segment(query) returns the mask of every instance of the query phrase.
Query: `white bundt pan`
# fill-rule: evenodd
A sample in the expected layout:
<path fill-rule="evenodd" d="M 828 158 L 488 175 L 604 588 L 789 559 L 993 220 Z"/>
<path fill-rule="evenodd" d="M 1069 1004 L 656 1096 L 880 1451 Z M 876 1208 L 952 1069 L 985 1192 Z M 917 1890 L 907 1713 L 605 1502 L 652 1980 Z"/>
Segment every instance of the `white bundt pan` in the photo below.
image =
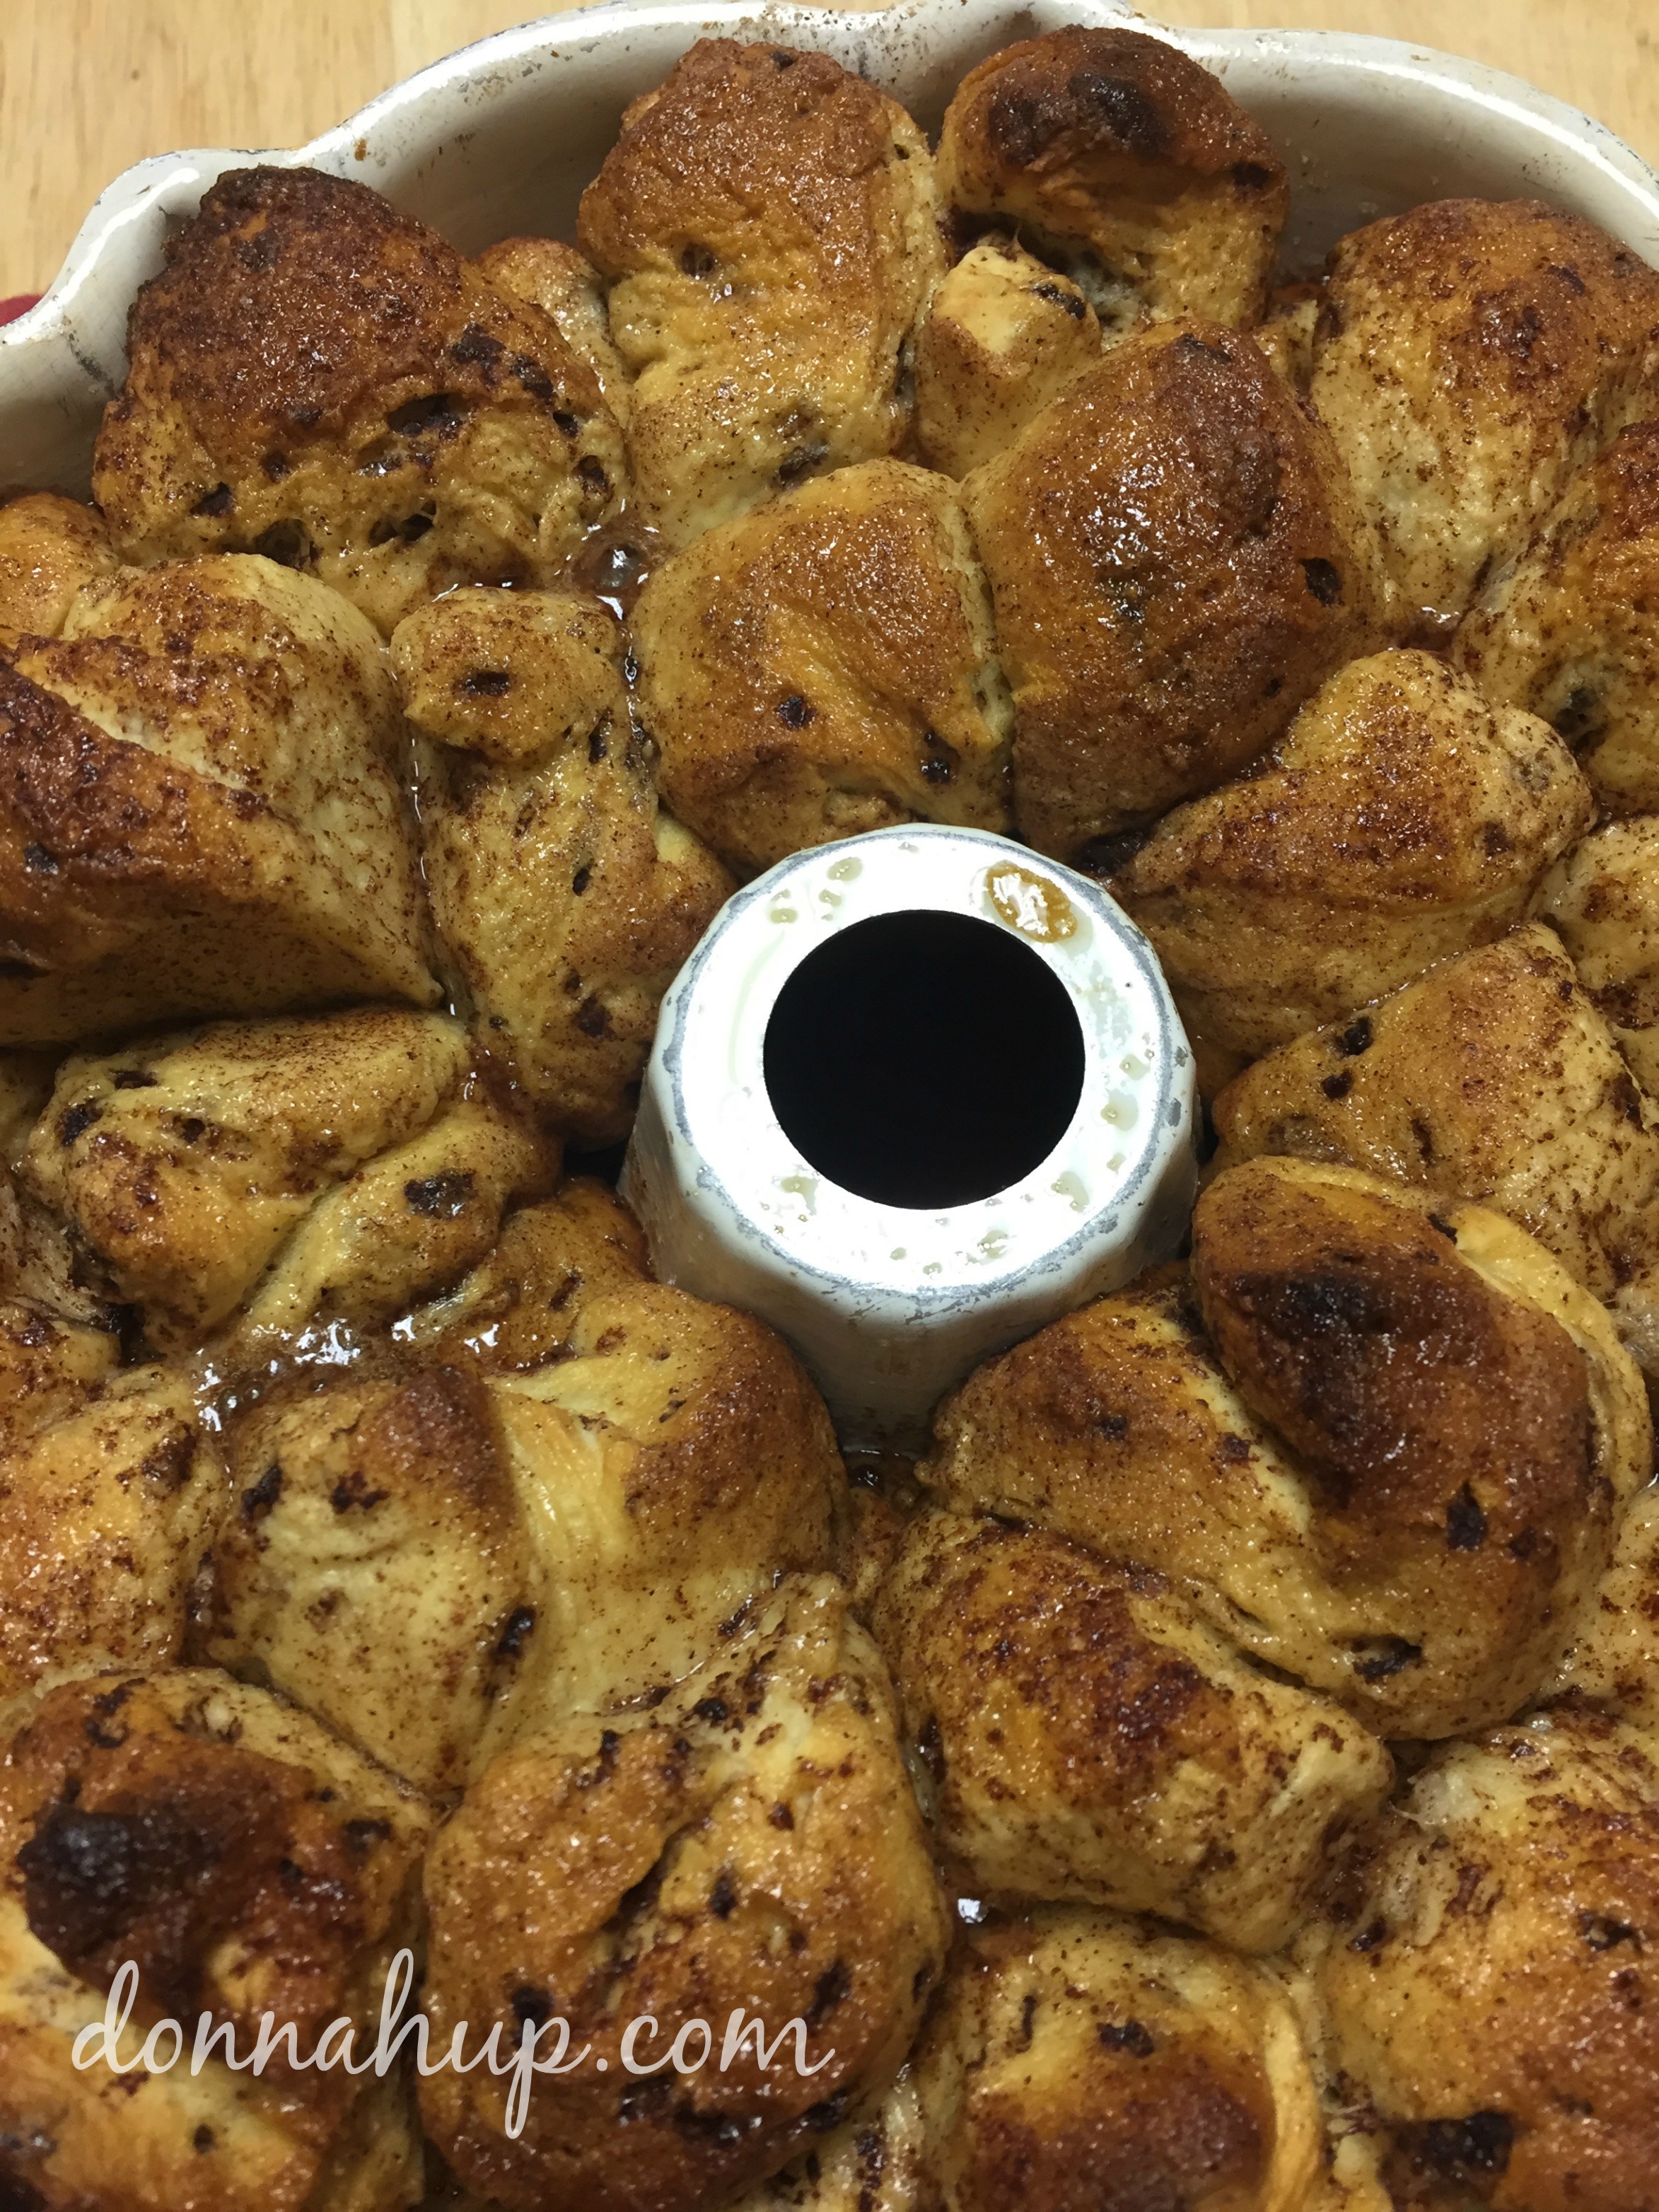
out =
<path fill-rule="evenodd" d="M 1606 128 L 1520 81 L 1476 64 L 1389 40 L 1310 32 L 1170 30 L 1110 0 L 914 0 L 869 15 L 783 5 L 756 11 L 728 0 L 697 10 L 664 0 L 623 0 L 509 29 L 456 53 L 393 88 L 307 147 L 287 152 L 198 150 L 152 157 L 126 171 L 97 200 L 52 289 L 34 309 L 0 331 L 0 483 L 85 491 L 98 415 L 123 378 L 125 314 L 137 286 L 158 269 L 168 226 L 191 213 L 214 177 L 251 159 L 312 166 L 368 182 L 468 252 L 524 231 L 571 235 L 580 195 L 613 141 L 626 103 L 658 82 L 696 37 L 721 34 L 823 49 L 884 87 L 933 130 L 961 76 L 998 47 L 1069 23 L 1140 23 L 1216 71 L 1285 150 L 1295 189 L 1285 257 L 1289 275 L 1311 274 L 1337 236 L 1372 217 L 1444 196 L 1542 197 L 1593 220 L 1659 265 L 1659 178 Z"/>

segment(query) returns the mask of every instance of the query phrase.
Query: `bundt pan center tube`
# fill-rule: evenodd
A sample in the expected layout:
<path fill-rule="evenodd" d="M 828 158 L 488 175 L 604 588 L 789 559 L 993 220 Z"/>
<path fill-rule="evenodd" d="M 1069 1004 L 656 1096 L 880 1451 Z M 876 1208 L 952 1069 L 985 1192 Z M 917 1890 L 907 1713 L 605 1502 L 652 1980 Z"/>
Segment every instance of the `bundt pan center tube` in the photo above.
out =
<path fill-rule="evenodd" d="M 1173 1253 L 1184 1233 L 1195 1189 L 1193 1057 L 1148 942 L 1097 884 L 999 836 L 930 825 L 884 830 L 792 856 L 728 901 L 665 1001 L 623 1181 L 663 1280 L 760 1313 L 791 1340 L 823 1389 L 844 1442 L 860 1448 L 921 1444 L 934 1403 L 980 1359 Z"/>

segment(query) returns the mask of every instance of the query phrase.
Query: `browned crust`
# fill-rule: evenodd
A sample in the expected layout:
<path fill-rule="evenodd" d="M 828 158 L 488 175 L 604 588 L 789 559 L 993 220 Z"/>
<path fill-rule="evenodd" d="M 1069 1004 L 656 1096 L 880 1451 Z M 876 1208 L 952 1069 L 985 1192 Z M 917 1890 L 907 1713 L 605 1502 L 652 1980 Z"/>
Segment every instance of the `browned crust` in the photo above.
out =
<path fill-rule="evenodd" d="M 1467 1558 L 1469 1603 L 1506 1608 L 1528 1582 L 1542 1597 L 1558 1571 L 1563 1541 L 1588 1510 L 1591 1489 L 1589 1397 L 1583 1358 L 1561 1324 L 1540 1309 L 1498 1291 L 1458 1256 L 1455 1238 L 1415 1206 L 1395 1203 L 1383 1193 L 1316 1180 L 1263 1160 L 1230 1170 L 1205 1193 L 1194 1214 L 1193 1276 L 1200 1303 L 1224 1365 L 1255 1411 L 1277 1428 L 1318 1481 L 1334 1522 L 1347 1522 L 1351 1542 L 1430 1543 Z"/>
<path fill-rule="evenodd" d="M 1254 2203 L 1268 2161 L 1273 2122 L 1258 2078 L 1226 2051 L 1155 2045 L 1150 2064 L 1127 2044 L 1115 2051 L 1103 2049 L 1085 2079 L 1026 2095 L 996 2088 L 972 2097 L 967 2114 L 967 2185 L 957 2198 L 963 2212 L 1003 2212 L 1018 2204 L 1026 2212 L 1097 2212 L 1101 2206 L 1195 2208 L 1215 2203 Z M 1119 2030 L 1134 2044 L 1152 2040 L 1139 2023 L 1103 2022 L 1103 2037 Z"/>
<path fill-rule="evenodd" d="M 642 264 L 678 263 L 689 248 L 719 251 L 725 240 L 703 234 L 712 223 L 730 234 L 746 228 L 759 207 L 787 207 L 811 245 L 826 287 L 834 296 L 862 295 L 869 280 L 869 182 L 892 156 L 892 103 L 828 54 L 714 38 L 699 40 L 681 58 L 661 86 L 629 106 L 621 134 L 581 202 L 578 242 L 589 260 L 611 280 Z M 696 235 L 685 227 L 689 210 L 702 226 Z"/>
<path fill-rule="evenodd" d="M 967 479 L 963 492 L 993 590 L 1003 658 L 1014 690 L 1016 814 L 1022 834 L 1041 849 L 1066 859 L 1225 779 L 1273 740 L 1328 673 L 1376 640 L 1374 590 L 1328 443 L 1249 337 L 1215 324 L 1160 326 L 1125 341 L 1035 422 L 1009 451 Z"/>
<path fill-rule="evenodd" d="M 1272 204 L 1288 197 L 1284 164 L 1263 128 L 1231 98 L 1219 79 L 1167 41 L 1126 28 L 1072 27 L 1010 46 L 983 62 L 963 81 L 952 101 L 945 129 L 963 142 L 961 156 L 987 182 L 1010 173 L 1122 167 L 1229 179 L 1241 197 Z"/>
<path fill-rule="evenodd" d="M 1236 103 L 1218 79 L 1169 43 L 1125 28 L 1073 27 L 1014 46 L 982 64 L 963 82 L 948 111 L 940 139 L 939 173 L 961 238 L 992 222 L 1016 228 L 1036 252 L 1079 276 L 1109 327 L 1139 319 L 1200 313 L 1241 327 L 1260 318 L 1277 241 L 1289 209 L 1289 185 L 1283 161 L 1262 128 Z"/>
<path fill-rule="evenodd" d="M 1649 2212 L 1659 2142 L 1653 2083 L 1659 2060 L 1650 1964 L 1659 1936 L 1659 1786 L 1648 1739 L 1587 1711 L 1565 1711 L 1542 1725 L 1516 1725 L 1439 1753 L 1397 1817 L 1382 1828 L 1364 1887 L 1324 1956 L 1319 1974 L 1334 2058 L 1367 2100 L 1369 2125 L 1379 2132 L 1389 2202 L 1399 2207 L 1595 2208 L 1595 2212 Z"/>
<path fill-rule="evenodd" d="M 1350 287 L 1363 283 L 1367 306 L 1395 301 L 1421 303 L 1433 318 L 1437 373 L 1468 392 L 1489 392 L 1493 386 L 1566 417 L 1617 351 L 1640 344 L 1659 314 L 1659 279 L 1648 264 L 1594 223 L 1540 200 L 1500 202 L 1462 198 L 1427 202 L 1349 234 L 1331 252 L 1318 335 L 1322 346 L 1343 334 L 1351 303 Z"/>
<path fill-rule="evenodd" d="M 397 1824 L 353 1804 L 334 1771 L 323 1775 L 197 1727 L 143 1677 L 104 1675 L 51 1691 L 9 1750 L 9 1808 L 21 1835 L 14 1871 L 33 1934 L 76 1977 L 106 1990 L 125 1960 L 139 1967 L 137 2018 L 194 2021 L 203 2010 L 234 2025 L 238 2048 L 248 2049 L 264 2009 L 295 2024 L 302 2051 L 336 2013 L 361 2005 L 369 1993 L 359 1984 L 366 1954 L 398 1911 L 421 1824 L 413 1798 Z M 268 2071 L 287 2088 L 290 2116 L 301 2136 L 318 2140 L 356 2092 L 339 2075 L 295 2073 L 279 2043 Z M 233 1943 L 262 1961 L 257 2002 L 226 2002 L 222 1946 Z"/>
<path fill-rule="evenodd" d="M 138 291 L 129 319 L 129 356 L 161 369 L 167 388 L 210 452 L 247 466 L 270 452 L 337 438 L 365 411 L 384 415 L 431 390 L 434 368 L 441 367 L 444 390 L 468 404 L 536 409 L 599 404 L 597 380 L 536 312 L 479 281 L 444 240 L 365 185 L 306 168 L 259 167 L 227 172 L 204 194 L 198 213 L 167 242 L 166 268 Z M 111 410 L 117 427 L 135 411 L 125 399 Z"/>
<path fill-rule="evenodd" d="M 594 373 L 538 307 L 495 286 L 439 237 L 364 186 L 310 170 L 266 167 L 227 173 L 168 246 L 167 267 L 139 292 L 130 319 L 128 383 L 106 411 L 94 453 L 94 489 L 124 556 L 145 562 L 220 551 L 256 551 L 331 582 L 388 633 L 412 604 L 460 582 L 543 583 L 574 552 L 584 527 L 604 519 L 621 490 L 622 442 Z"/>
<path fill-rule="evenodd" d="M 441 2038 L 463 2017 L 477 2037 L 489 2018 L 557 2014 L 605 2062 L 538 2085 L 521 2138 L 507 2140 L 484 2100 L 448 2074 L 421 2085 L 428 2130 L 471 2188 L 520 2212 L 578 2199 L 603 2212 L 720 2205 L 836 2125 L 856 2100 L 886 2086 L 911 2040 L 943 1961 L 943 1922 L 916 1809 L 905 1784 L 881 1670 L 861 1637 L 832 1647 L 816 1635 L 802 1656 L 769 1636 L 753 1638 L 690 1679 L 660 1714 L 579 1720 L 528 1741 L 491 1765 L 428 1858 L 426 1881 L 434 1926 L 429 2004 Z M 714 2025 L 716 2061 L 694 2075 L 629 2081 L 618 2050 L 629 2021 L 650 2016 L 665 2036 L 695 2016 Z M 811 2077 L 784 2058 L 762 2072 L 750 2046 L 719 2065 L 720 2035 L 736 2003 L 777 2032 L 793 2017 L 805 2021 L 813 2061 L 834 2055 Z"/>
<path fill-rule="evenodd" d="M 112 738 L 64 699 L 31 679 L 0 653 L 0 1042 L 68 1041 L 117 1020 L 316 1006 L 407 989 L 356 945 L 331 942 L 293 920 L 291 880 L 313 862 L 300 837 L 258 793 L 217 783 L 144 746 Z"/>

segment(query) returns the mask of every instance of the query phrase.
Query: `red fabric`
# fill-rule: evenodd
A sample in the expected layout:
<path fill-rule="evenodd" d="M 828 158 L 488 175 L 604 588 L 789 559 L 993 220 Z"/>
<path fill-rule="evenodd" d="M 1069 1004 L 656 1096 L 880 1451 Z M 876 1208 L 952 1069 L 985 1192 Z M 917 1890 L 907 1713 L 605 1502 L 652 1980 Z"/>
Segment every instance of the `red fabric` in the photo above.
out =
<path fill-rule="evenodd" d="M 22 294 L 0 299 L 0 325 L 8 323 L 18 318 L 36 303 L 41 295 L 36 295 Z"/>

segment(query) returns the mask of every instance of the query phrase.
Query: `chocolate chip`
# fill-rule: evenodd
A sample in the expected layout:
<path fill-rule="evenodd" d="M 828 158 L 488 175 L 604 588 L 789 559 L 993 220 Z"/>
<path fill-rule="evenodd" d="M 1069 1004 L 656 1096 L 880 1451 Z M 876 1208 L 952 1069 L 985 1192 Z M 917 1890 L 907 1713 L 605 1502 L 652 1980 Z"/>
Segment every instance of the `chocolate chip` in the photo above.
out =
<path fill-rule="evenodd" d="M 517 1660 L 535 1626 L 537 1617 L 536 1607 L 520 1605 L 507 1616 L 495 1646 L 494 1656 L 498 1660 Z"/>
<path fill-rule="evenodd" d="M 1042 282 L 1030 287 L 1033 295 L 1061 307 L 1066 314 L 1073 319 L 1082 321 L 1087 313 L 1086 304 L 1079 293 L 1051 282 Z"/>
<path fill-rule="evenodd" d="M 58 1125 L 58 1134 L 61 1146 L 70 1147 L 91 1127 L 102 1118 L 102 1108 L 94 1103 L 81 1102 L 69 1107 L 60 1117 Z"/>
<path fill-rule="evenodd" d="M 1449 1503 L 1446 1519 L 1448 1548 L 1455 1551 L 1475 1551 L 1484 1544 L 1487 1530 L 1486 1516 L 1466 1481 Z"/>
<path fill-rule="evenodd" d="M 242 1518 L 250 1522 L 263 1517 L 275 1507 L 281 1496 L 284 1476 L 280 1462 L 273 1462 L 264 1473 L 254 1486 L 243 1492 L 240 1509 Z"/>
<path fill-rule="evenodd" d="M 432 1218 L 456 1218 L 464 1212 L 471 1197 L 476 1176 L 470 1171 L 444 1170 L 431 1177 L 406 1182 L 403 1194 L 410 1210 Z"/>
<path fill-rule="evenodd" d="M 1304 559 L 1302 564 L 1308 589 L 1322 605 L 1329 606 L 1338 604 L 1343 597 L 1343 586 L 1340 574 L 1333 562 L 1322 557 Z"/>
<path fill-rule="evenodd" d="M 429 432 L 449 435 L 460 428 L 465 414 L 465 404 L 451 393 L 441 392 L 409 400 L 390 411 L 386 418 L 389 428 L 399 435 L 414 435 Z"/>

